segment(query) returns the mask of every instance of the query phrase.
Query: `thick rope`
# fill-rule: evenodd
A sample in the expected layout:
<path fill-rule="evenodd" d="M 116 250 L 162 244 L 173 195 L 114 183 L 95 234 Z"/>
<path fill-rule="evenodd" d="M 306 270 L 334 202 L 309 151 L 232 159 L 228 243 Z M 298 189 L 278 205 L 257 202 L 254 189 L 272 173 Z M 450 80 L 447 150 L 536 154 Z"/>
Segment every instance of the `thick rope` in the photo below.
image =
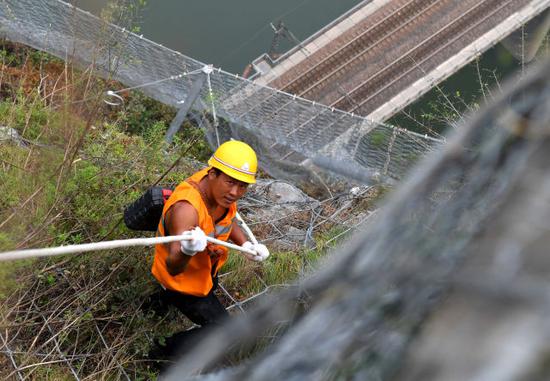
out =
<path fill-rule="evenodd" d="M 80 253 L 84 252 L 95 251 L 134 246 L 147 246 L 191 239 L 187 233 L 182 235 L 162 237 L 146 238 L 140 238 L 121 240 L 116 240 L 92 243 L 73 245 L 62 246 L 49 248 L 20 250 L 3 252 L 0 253 L 0 261 L 4 261 L 22 259 Z M 232 244 L 212 237 L 206 236 L 206 241 L 245 253 L 253 255 L 258 255 L 255 251 L 244 248 L 238 245 Z"/>
<path fill-rule="evenodd" d="M 258 244 L 258 242 L 250 228 L 248 226 L 242 218 L 238 212 L 236 213 L 236 217 L 238 221 L 240 226 L 245 232 L 245 233 L 253 244 Z"/>

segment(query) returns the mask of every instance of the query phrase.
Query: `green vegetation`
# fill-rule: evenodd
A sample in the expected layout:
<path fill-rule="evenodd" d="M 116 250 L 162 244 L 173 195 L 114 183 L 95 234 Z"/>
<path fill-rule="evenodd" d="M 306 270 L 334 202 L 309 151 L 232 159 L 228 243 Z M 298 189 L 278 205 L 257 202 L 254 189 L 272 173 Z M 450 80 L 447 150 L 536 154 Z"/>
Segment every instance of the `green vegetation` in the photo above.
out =
<path fill-rule="evenodd" d="M 123 207 L 138 197 L 146 188 L 160 180 L 164 184 L 178 183 L 195 169 L 188 158 L 204 161 L 211 153 L 201 131 L 189 125 L 184 127 L 171 146 L 164 144 L 163 136 L 175 111 L 138 93 L 125 94 L 124 107 L 114 108 L 103 103 L 101 95 L 106 89 L 119 88 L 119 84 L 89 78 L 49 56 L 5 43 L 1 50 L 3 79 L 0 106 L 0 125 L 14 129 L 22 139 L 22 144 L 6 139 L 0 141 L 0 251 L 29 247 L 42 247 L 136 237 L 144 234 L 129 231 L 121 222 Z M 52 350 L 54 343 L 64 353 L 81 355 L 76 371 L 92 379 L 118 379 L 121 373 L 113 358 L 135 379 L 152 379 L 155 374 L 144 359 L 152 343 L 190 324 L 184 317 L 172 310 L 159 314 L 144 306 L 157 287 L 150 274 L 152 248 L 138 247 L 46 259 L 4 262 L 0 267 L 0 326 L 9 331 L 19 326 L 17 337 L 10 344 L 10 349 L 18 351 L 15 360 L 22 366 L 41 362 L 32 355 Z M 315 250 L 278 253 L 261 265 L 248 262 L 239 255 L 231 255 L 225 269 L 224 284 L 236 299 L 244 300 L 271 285 L 283 284 L 309 270 L 326 251 L 323 245 Z M 61 362 L 29 368 L 27 375 L 32 379 L 72 379 L 71 370 Z M 0 378 L 14 377 L 6 357 L 0 356 Z M 45 69 L 49 79 L 40 76 L 39 67 Z M 91 102 L 79 102 L 85 96 Z"/>
<path fill-rule="evenodd" d="M 432 136 L 437 136 L 447 133 L 449 128 L 466 113 L 470 113 L 479 109 L 480 105 L 489 101 L 500 92 L 500 85 L 506 77 L 510 76 L 517 71 L 521 63 L 512 56 L 503 45 L 497 44 L 471 63 L 460 70 L 390 119 L 389 124 Z"/>
<path fill-rule="evenodd" d="M 22 144 L 4 138 L 0 143 L 0 251 L 23 247 L 43 247 L 142 236 L 127 230 L 121 222 L 123 207 L 138 197 L 143 190 L 158 180 L 183 154 L 202 159 L 210 154 L 199 130 L 187 125 L 172 147 L 166 146 L 162 137 L 175 111 L 150 100 L 145 101 L 142 95 L 131 95 L 123 110 L 112 110 L 100 100 L 86 105 L 73 101 L 83 94 L 100 93 L 108 84 L 98 80 L 84 88 L 86 83 L 76 71 L 66 72 L 61 63 L 49 68 L 48 76 L 63 79 L 63 96 L 54 96 L 50 93 L 38 90 L 38 67 L 56 60 L 41 54 L 7 44 L 0 51 L 5 63 L 1 69 L 4 74 L 3 95 L 0 101 L 0 125 L 18 131 Z M 141 247 L 50 259 L 4 262 L 0 268 L 1 325 L 8 327 L 17 322 L 24 327 L 13 346 L 22 350 L 31 346 L 28 353 L 45 351 L 48 339 L 42 332 L 46 328 L 31 322 L 52 319 L 50 328 L 61 333 L 57 338 L 58 345 L 69 353 L 75 349 L 96 353 L 95 360 L 82 361 L 82 374 L 98 372 L 95 378 L 112 377 L 118 373 L 107 367 L 95 369 L 103 360 L 100 355 L 105 350 L 96 330 L 101 327 L 103 336 L 116 347 L 120 363 L 135 371 L 137 378 L 151 379 L 146 363 L 140 362 L 155 337 L 169 334 L 187 322 L 175 314 L 153 318 L 149 312 L 140 308 L 145 298 L 153 292 L 155 285 L 150 275 L 151 248 Z M 62 364 L 53 364 L 32 370 L 34 379 L 70 379 L 70 371 Z M 195 169 L 189 163 L 180 163 L 161 179 L 165 183 L 178 183 Z M 19 305 L 32 303 L 37 315 L 25 316 L 17 312 Z M 17 359 L 19 364 L 33 364 L 33 356 L 20 354 Z M 12 366 L 0 366 L 2 378 L 8 377 Z M 7 359 L 0 356 L 0 364 Z"/>

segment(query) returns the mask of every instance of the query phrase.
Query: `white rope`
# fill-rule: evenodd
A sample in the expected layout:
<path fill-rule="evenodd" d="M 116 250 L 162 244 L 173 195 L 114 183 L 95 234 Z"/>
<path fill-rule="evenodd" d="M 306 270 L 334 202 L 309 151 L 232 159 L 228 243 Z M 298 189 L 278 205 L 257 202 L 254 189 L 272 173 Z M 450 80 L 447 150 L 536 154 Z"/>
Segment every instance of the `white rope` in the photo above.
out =
<path fill-rule="evenodd" d="M 248 226 L 242 218 L 238 212 L 236 213 L 236 217 L 239 222 L 239 224 L 243 229 L 250 240 L 253 244 L 258 244 L 258 242 L 250 228 Z"/>
<path fill-rule="evenodd" d="M 116 98 L 116 103 L 108 100 L 102 100 L 107 104 L 114 106 L 119 106 L 124 103 L 124 99 L 117 94 L 131 90 L 137 89 L 154 85 L 168 81 L 180 79 L 186 76 L 196 74 L 202 71 L 202 69 L 198 69 L 193 71 L 188 72 L 184 72 L 180 74 L 174 75 L 157 80 L 130 87 L 120 89 L 115 91 L 111 90 L 106 91 L 105 96 L 108 97 Z M 83 103 L 95 99 L 95 97 L 89 97 L 84 99 L 78 100 L 71 102 L 71 104 Z"/>
<path fill-rule="evenodd" d="M 115 94 L 127 91 L 145 87 L 150 86 L 171 80 L 176 80 L 185 77 L 185 76 L 199 73 L 204 69 L 199 69 L 189 72 L 185 72 L 177 75 L 173 75 L 165 78 L 142 84 L 117 90 L 115 91 L 110 91 Z"/>
<path fill-rule="evenodd" d="M 216 138 L 218 148 L 220 144 L 220 140 L 218 130 L 218 125 L 219 125 L 216 113 L 213 90 L 212 89 L 211 78 L 211 74 L 213 70 L 213 66 L 211 65 L 205 65 L 202 70 L 207 76 L 207 80 L 208 92 L 211 104 L 213 120 L 214 122 L 214 127 Z"/>
<path fill-rule="evenodd" d="M 134 246 L 149 246 L 159 244 L 191 239 L 188 234 L 174 236 L 147 238 L 141 238 L 107 241 L 92 243 L 62 246 L 49 248 L 18 250 L 14 251 L 0 252 L 0 261 L 4 261 L 22 259 L 27 259 L 37 257 L 41 257 L 80 253 L 84 252 L 95 251 Z M 238 245 L 233 244 L 214 238 L 207 236 L 206 239 L 209 242 L 253 255 L 258 255 L 255 251 L 244 248 Z"/>
<path fill-rule="evenodd" d="M 103 99 L 103 101 L 107 104 L 114 106 L 119 106 L 124 103 L 124 99 L 117 94 L 127 91 L 141 88 L 158 84 L 167 81 L 180 79 L 186 76 L 199 73 L 203 69 L 199 69 L 189 72 L 185 72 L 177 75 L 173 75 L 169 77 L 138 85 L 121 89 L 114 91 L 109 89 L 106 93 L 106 96 L 113 97 L 118 101 L 115 102 Z"/>

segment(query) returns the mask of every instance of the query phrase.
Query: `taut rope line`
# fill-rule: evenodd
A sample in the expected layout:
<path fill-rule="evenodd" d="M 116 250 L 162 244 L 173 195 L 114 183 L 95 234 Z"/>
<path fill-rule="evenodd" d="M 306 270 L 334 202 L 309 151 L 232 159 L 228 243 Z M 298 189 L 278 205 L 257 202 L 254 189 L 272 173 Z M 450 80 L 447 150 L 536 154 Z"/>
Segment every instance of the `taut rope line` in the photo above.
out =
<path fill-rule="evenodd" d="M 0 252 L 0 261 L 4 261 L 22 259 L 80 253 L 84 252 L 95 251 L 134 246 L 149 246 L 162 243 L 166 243 L 191 239 L 187 233 L 182 235 L 162 237 L 146 238 L 141 238 L 107 241 L 92 243 L 37 249 L 30 249 L 2 252 Z M 206 239 L 209 242 L 220 245 L 239 251 L 253 255 L 257 254 L 255 251 L 246 249 L 240 246 L 207 236 Z"/>

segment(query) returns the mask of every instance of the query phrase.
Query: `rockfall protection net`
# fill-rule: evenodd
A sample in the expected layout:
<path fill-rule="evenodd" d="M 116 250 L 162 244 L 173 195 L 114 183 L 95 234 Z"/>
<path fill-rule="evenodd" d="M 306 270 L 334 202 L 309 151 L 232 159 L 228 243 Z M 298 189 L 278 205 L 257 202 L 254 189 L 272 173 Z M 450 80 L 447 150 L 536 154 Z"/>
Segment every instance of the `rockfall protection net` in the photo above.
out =
<path fill-rule="evenodd" d="M 332 256 L 327 266 L 295 288 L 289 289 L 216 332 L 176 365 L 167 379 L 182 379 L 221 360 L 234 343 L 257 340 L 276 326 L 285 333 L 267 349 L 242 366 L 191 378 L 195 380 L 407 380 L 547 380 L 550 376 L 547 360 L 550 331 L 547 317 L 550 306 L 548 296 L 550 217 L 550 61 L 527 76 L 492 105 L 457 130 L 457 135 L 403 183 L 372 223 L 354 234 L 354 239 Z M 280 329 L 281 322 L 288 322 L 285 330 Z"/>
<path fill-rule="evenodd" d="M 134 247 L 103 252 L 76 254 L 69 262 L 67 257 L 53 265 L 41 261 L 36 264 L 36 275 L 23 288 L 4 298 L 0 312 L 0 379 L 42 379 L 41 375 L 61 370 L 57 379 L 149 379 L 151 375 L 146 370 L 148 346 L 156 335 L 144 327 L 157 326 L 172 326 L 169 334 L 189 328 L 191 324 L 182 314 L 159 303 L 155 292 L 156 284 L 149 275 L 151 247 Z M 345 193 L 320 201 L 313 200 L 302 192 L 286 183 L 276 180 L 259 180 L 239 203 L 239 209 L 258 239 L 269 247 L 273 254 L 273 264 L 280 260 L 285 261 L 286 280 L 290 275 L 303 276 L 314 267 L 314 257 L 309 257 L 303 246 L 314 244 L 313 236 L 335 226 L 342 235 L 376 216 L 375 210 L 366 210 L 364 198 L 375 191 L 375 186 L 358 188 L 353 194 Z M 242 315 L 267 295 L 291 285 L 279 283 L 280 278 L 271 274 L 276 267 L 266 263 L 259 264 L 246 260 L 237 253 L 232 253 L 231 258 L 237 265 L 226 264 L 222 270 L 216 295 L 231 314 Z M 79 269 L 79 259 L 84 255 L 87 266 Z M 122 165 L 129 168 L 134 158 L 130 157 Z M 305 252 L 301 256 L 294 252 Z"/>
<path fill-rule="evenodd" d="M 231 137 L 245 140 L 257 150 L 264 169 L 275 177 L 289 179 L 298 183 L 321 182 L 316 173 L 315 165 L 366 182 L 374 180 L 391 181 L 400 179 L 416 160 L 442 141 L 387 125 L 375 124 L 361 117 L 336 110 L 269 88 L 260 86 L 237 76 L 214 68 L 192 108 L 222 118 L 228 123 L 207 123 L 209 139 L 212 145 Z M 148 40 L 121 28 L 105 23 L 100 19 L 69 4 L 56 0 L 1 0 L 0 5 L 1 35 L 10 40 L 23 43 L 65 59 L 70 59 L 85 67 L 91 65 L 103 75 L 117 80 L 128 86 L 136 86 L 161 80 L 165 80 L 143 87 L 144 93 L 166 104 L 179 107 L 186 98 L 205 64 Z M 177 75 L 190 72 L 196 73 L 181 77 Z"/>
<path fill-rule="evenodd" d="M 212 380 L 243 379 L 272 380 L 333 379 L 460 380 L 465 379 L 548 380 L 548 275 L 547 252 L 550 220 L 548 172 L 550 108 L 550 70 L 547 66 L 510 91 L 462 130 L 441 152 L 433 155 L 388 202 L 386 209 L 333 258 L 327 267 L 315 276 L 252 309 L 196 348 L 168 377 L 179 380 L 222 359 L 235 341 L 265 339 L 273 345 L 242 366 L 195 378 Z M 10 324 L 1 328 L 0 347 L 10 379 L 36 378 L 42 365 L 64 364 L 75 379 L 114 378 L 131 379 L 135 358 L 128 354 L 133 341 L 123 335 L 135 312 L 131 308 L 113 311 L 102 305 L 108 293 L 103 282 L 91 284 L 59 269 L 51 287 L 40 287 L 40 280 L 10 301 Z M 284 114 L 291 97 L 278 93 L 262 96 L 264 89 L 235 77 L 240 86 L 217 96 L 218 82 L 228 83 L 233 76 L 216 70 L 211 76 L 213 93 L 203 89 L 198 105 L 213 114 L 212 105 L 233 124 L 223 127 L 262 142 L 266 151 L 284 172 L 298 167 L 284 161 L 296 157 L 334 165 L 330 158 L 348 158 L 367 172 L 397 178 L 408 168 L 399 161 L 407 162 L 431 146 L 430 140 L 386 126 L 370 127 L 366 121 L 297 99 L 293 107 L 304 107 L 294 115 Z M 61 2 L 0 1 L 3 32 L 12 39 L 65 56 L 80 52 L 83 64 L 94 59 L 107 70 L 117 66 L 130 86 L 199 68 L 203 65 L 175 53 L 171 58 L 182 65 L 174 72 L 163 67 L 162 55 L 147 68 L 137 59 L 118 58 L 116 53 L 143 41 L 132 35 L 126 35 L 128 46 L 118 44 L 99 46 L 76 30 L 69 39 L 51 29 L 55 23 L 69 31 L 77 25 L 98 36 L 102 29 Z M 306 232 L 323 221 L 338 220 L 338 212 L 350 206 L 350 199 L 332 199 L 325 211 L 306 202 L 290 213 L 300 214 Z M 143 91 L 174 105 L 191 86 L 192 75 L 176 81 L 166 81 Z M 102 272 L 106 280 L 135 265 L 135 253 L 124 253 L 116 265 L 89 270 Z M 222 278 L 221 297 L 227 297 L 231 309 L 247 309 L 256 296 L 236 298 Z M 454 308 L 445 307 L 433 314 L 417 342 L 412 335 L 447 294 Z M 267 216 L 257 223 L 273 225 L 266 239 L 274 238 L 286 220 Z M 301 126 L 313 125 L 320 136 L 305 144 Z M 249 205 L 265 209 L 272 201 L 252 197 Z M 299 124 L 277 126 L 282 117 L 299 117 Z M 63 293 L 57 304 L 43 304 L 54 291 Z M 334 221 L 350 229 L 367 216 L 351 221 Z M 55 20 L 60 11 L 53 4 L 66 8 L 67 20 Z M 159 53 L 169 51 L 148 42 L 148 52 Z M 260 285 L 266 294 L 277 286 Z M 99 318 L 89 311 L 93 309 L 106 313 Z M 329 143 L 323 138 L 339 128 Z M 41 328 L 36 336 L 29 330 L 29 326 Z M 15 17 L 17 11 L 26 16 L 23 21 Z M 28 347 L 17 347 L 18 342 L 31 343 Z M 112 34 L 104 30 L 106 42 Z M 404 372 L 395 374 L 401 363 Z"/>

